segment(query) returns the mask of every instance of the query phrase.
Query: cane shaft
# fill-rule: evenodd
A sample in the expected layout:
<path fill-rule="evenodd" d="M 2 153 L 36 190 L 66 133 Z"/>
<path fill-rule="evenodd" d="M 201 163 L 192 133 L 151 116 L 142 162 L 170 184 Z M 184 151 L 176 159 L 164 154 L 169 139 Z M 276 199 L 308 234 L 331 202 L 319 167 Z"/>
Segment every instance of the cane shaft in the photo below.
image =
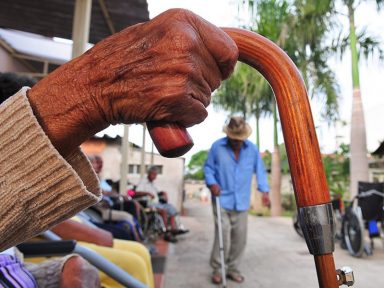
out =
<path fill-rule="evenodd" d="M 337 281 L 337 277 L 335 275 L 336 268 L 335 267 L 333 256 L 332 254 L 326 254 L 328 255 L 314 256 L 314 257 L 319 285 L 319 287 L 325 287 L 323 288 L 334 287 L 339 287 L 339 285 Z"/>
<path fill-rule="evenodd" d="M 217 219 L 217 225 L 219 240 L 219 251 L 221 268 L 222 282 L 222 288 L 226 288 L 226 272 L 224 246 L 223 235 L 222 220 L 221 207 L 220 198 L 216 196 L 215 198 Z"/>

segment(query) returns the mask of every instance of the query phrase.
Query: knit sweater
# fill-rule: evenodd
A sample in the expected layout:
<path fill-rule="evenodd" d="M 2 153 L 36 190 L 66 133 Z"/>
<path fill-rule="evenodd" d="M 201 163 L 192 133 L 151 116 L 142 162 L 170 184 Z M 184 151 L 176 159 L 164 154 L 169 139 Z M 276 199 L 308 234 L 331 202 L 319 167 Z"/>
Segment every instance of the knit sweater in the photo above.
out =
<path fill-rule="evenodd" d="M 97 177 L 85 155 L 81 152 L 80 148 L 64 159 L 53 146 L 36 119 L 26 96 L 27 88 L 24 88 L 0 105 L 0 251 L 24 241 L 48 229 L 58 223 L 73 216 L 80 211 L 98 202 L 101 197 L 101 193 Z"/>

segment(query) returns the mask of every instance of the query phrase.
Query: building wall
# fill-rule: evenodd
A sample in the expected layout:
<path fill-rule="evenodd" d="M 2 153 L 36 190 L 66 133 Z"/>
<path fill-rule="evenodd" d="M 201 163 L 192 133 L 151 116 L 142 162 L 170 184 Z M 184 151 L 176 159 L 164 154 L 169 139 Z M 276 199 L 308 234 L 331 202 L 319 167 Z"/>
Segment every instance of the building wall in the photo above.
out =
<path fill-rule="evenodd" d="M 186 180 L 185 183 L 185 192 L 187 197 L 190 198 L 199 198 L 201 190 L 205 188 L 206 186 L 204 181 L 202 180 Z"/>

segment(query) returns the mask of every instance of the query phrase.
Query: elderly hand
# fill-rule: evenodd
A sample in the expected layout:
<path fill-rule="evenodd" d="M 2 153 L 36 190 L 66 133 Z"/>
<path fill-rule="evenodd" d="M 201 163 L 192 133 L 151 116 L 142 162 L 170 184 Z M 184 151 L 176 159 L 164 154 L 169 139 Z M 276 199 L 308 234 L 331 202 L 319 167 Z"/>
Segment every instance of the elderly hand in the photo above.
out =
<path fill-rule="evenodd" d="M 262 193 L 262 204 L 265 208 L 266 207 L 270 208 L 271 204 L 270 202 L 269 193 Z"/>
<path fill-rule="evenodd" d="M 214 184 L 212 185 L 211 185 L 208 187 L 210 190 L 213 196 L 220 196 L 221 189 L 219 185 L 218 184 Z"/>
<path fill-rule="evenodd" d="M 122 123 L 137 123 L 151 121 L 176 122 L 187 127 L 202 122 L 207 115 L 205 107 L 210 103 L 210 94 L 219 86 L 220 81 L 228 77 L 234 68 L 238 55 L 237 47 L 231 38 L 220 29 L 189 11 L 180 9 L 172 9 L 145 23 L 130 27 L 103 40 L 81 56 L 60 67 L 34 86 L 27 94 L 38 120 L 56 148 L 64 156 L 89 137 L 111 124 Z"/>

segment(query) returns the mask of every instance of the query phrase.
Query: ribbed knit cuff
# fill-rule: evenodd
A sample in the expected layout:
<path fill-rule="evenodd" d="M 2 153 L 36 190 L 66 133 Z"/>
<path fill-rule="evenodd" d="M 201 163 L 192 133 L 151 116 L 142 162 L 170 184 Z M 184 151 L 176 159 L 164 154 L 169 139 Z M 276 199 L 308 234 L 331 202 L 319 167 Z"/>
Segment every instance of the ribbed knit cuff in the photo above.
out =
<path fill-rule="evenodd" d="M 26 95 L 27 87 L 23 89 L 3 103 L 0 107 L 0 227 L 0 251 L 24 241 L 48 229 L 63 220 L 71 217 L 80 211 L 98 202 L 101 196 L 97 178 L 84 154 L 79 150 L 64 159 L 53 146 L 34 116 Z"/>

